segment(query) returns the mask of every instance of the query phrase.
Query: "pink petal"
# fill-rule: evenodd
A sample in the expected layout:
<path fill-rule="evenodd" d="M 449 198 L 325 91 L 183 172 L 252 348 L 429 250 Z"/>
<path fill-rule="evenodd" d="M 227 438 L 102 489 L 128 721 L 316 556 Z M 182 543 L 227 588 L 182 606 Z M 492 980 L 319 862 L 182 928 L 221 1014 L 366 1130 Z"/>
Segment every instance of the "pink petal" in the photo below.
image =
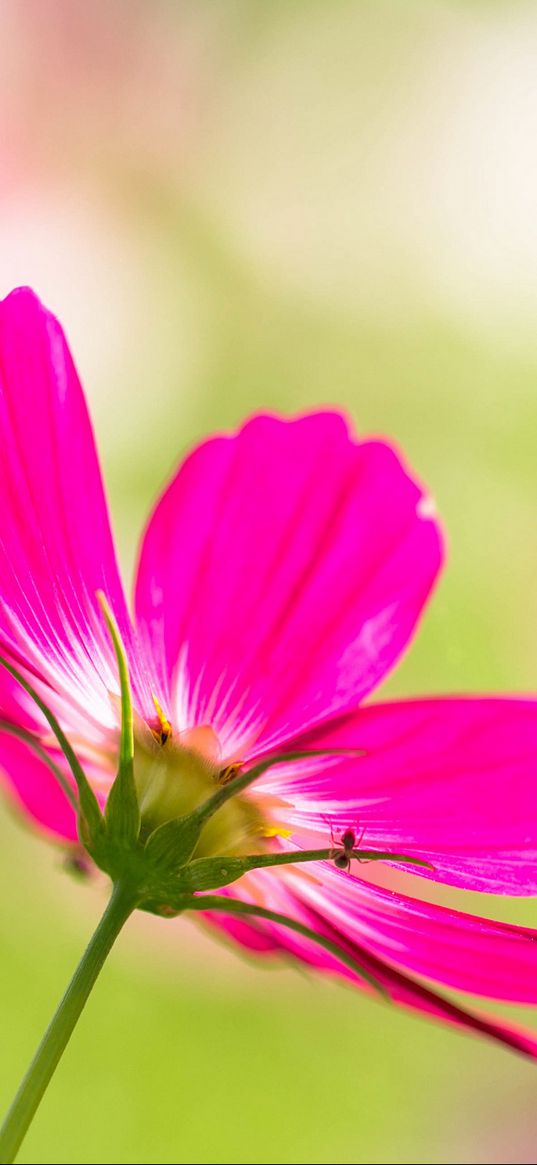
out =
<path fill-rule="evenodd" d="M 388 960 L 374 952 L 365 929 L 356 939 L 349 927 L 349 916 L 341 914 L 329 900 L 330 893 L 311 878 L 293 875 L 278 879 L 259 871 L 255 875 L 255 893 L 241 893 L 240 897 L 246 901 L 264 900 L 264 905 L 294 918 L 336 943 L 382 986 L 394 1003 L 445 1022 L 492 1038 L 532 1058 L 537 1058 L 537 1039 L 531 1033 L 478 1012 L 470 1011 L 438 993 L 429 986 L 412 977 L 398 967 L 392 952 Z M 255 924 L 260 933 L 315 969 L 344 976 L 362 988 L 365 983 L 333 956 L 308 940 L 275 923 L 258 920 Z M 221 915 L 223 926 L 227 926 L 228 918 Z M 526 939 L 527 946 L 534 942 L 531 937 Z"/>
<path fill-rule="evenodd" d="M 101 724 L 112 724 L 115 719 L 107 690 L 118 691 L 117 669 L 95 595 L 102 588 L 114 612 L 130 655 L 137 702 L 140 710 L 152 708 L 150 691 L 136 658 L 135 646 L 118 571 L 92 432 L 80 384 L 60 326 L 29 289 L 18 289 L 0 304 L 0 494 L 3 503 L 0 518 L 0 649 L 11 654 Z"/>
<path fill-rule="evenodd" d="M 47 832 L 60 839 L 72 842 L 77 840 L 77 829 L 76 816 L 72 806 L 50 769 L 46 765 L 24 742 L 0 730 L 0 784 L 4 784 L 8 792 L 23 809 Z M 56 763 L 63 769 L 62 760 L 55 757 Z"/>
<path fill-rule="evenodd" d="M 537 1039 L 532 1032 L 507 1023 L 500 1022 L 495 1018 L 482 1013 L 468 1010 L 406 974 L 371 956 L 366 949 L 351 943 L 346 943 L 346 936 L 328 926 L 314 914 L 309 917 L 309 925 L 317 923 L 322 933 L 343 945 L 384 988 L 394 1003 L 453 1025 L 493 1039 L 532 1058 L 537 1060 Z"/>
<path fill-rule="evenodd" d="M 326 844 L 331 827 L 336 838 L 344 828 L 353 827 L 362 847 L 392 850 L 432 862 L 433 873 L 416 867 L 411 872 L 470 889 L 518 895 L 537 894 L 537 700 L 457 698 L 406 701 L 369 707 L 300 739 L 297 747 L 316 748 L 356 747 L 365 750 L 364 757 L 319 760 L 270 770 L 256 788 L 259 795 L 269 792 L 286 800 L 285 821 L 303 844 Z"/>
<path fill-rule="evenodd" d="M 441 554 L 437 527 L 427 517 L 422 491 L 407 473 L 393 449 L 379 441 L 357 442 L 349 435 L 344 419 L 335 413 L 318 413 L 287 421 L 271 416 L 255 416 L 234 436 L 218 437 L 201 445 L 187 459 L 158 504 L 147 529 L 141 551 L 136 598 L 138 620 L 164 683 L 174 675 L 177 722 L 182 729 L 210 722 L 219 735 L 225 755 L 245 755 L 255 739 L 264 748 L 351 708 L 379 682 L 401 653 L 411 635 L 437 573 Z"/>
<path fill-rule="evenodd" d="M 537 1002 L 537 930 L 497 922 L 409 897 L 392 890 L 388 891 L 329 867 L 323 871 L 323 884 L 301 879 L 300 896 L 350 941 L 361 944 L 382 960 L 458 990 L 510 1002 L 533 1004 Z"/>

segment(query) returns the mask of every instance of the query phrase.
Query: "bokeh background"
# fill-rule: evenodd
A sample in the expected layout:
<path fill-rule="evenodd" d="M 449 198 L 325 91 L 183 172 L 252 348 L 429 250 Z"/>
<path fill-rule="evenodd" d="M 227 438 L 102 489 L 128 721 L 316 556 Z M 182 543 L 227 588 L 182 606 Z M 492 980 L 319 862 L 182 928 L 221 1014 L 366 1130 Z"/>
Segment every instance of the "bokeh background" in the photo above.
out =
<path fill-rule="evenodd" d="M 418 637 L 385 690 L 392 693 L 534 690 L 537 661 L 535 501 L 537 497 L 537 4 L 520 2 L 369 0 L 0 0 L 0 293 L 30 282 L 59 314 L 71 340 L 95 421 L 125 575 L 131 578 L 138 533 L 157 492 L 182 452 L 207 431 L 232 425 L 261 406 L 291 412 L 330 402 L 350 411 L 360 432 L 391 435 L 435 495 L 449 536 L 449 567 Z M 132 919 L 95 993 L 19 1159 L 23 1162 L 433 1162 L 533 1162 L 537 1160 L 536 1068 L 500 1049 L 365 1001 L 348 988 L 288 968 L 267 970 L 210 941 L 193 923 Z M 0 1092 L 8 1100 L 104 902 L 104 887 L 76 885 L 64 872 L 60 855 L 35 837 L 5 808 L 1 812 Z M 476 900 L 452 893 L 456 905 L 537 925 L 536 904 Z"/>

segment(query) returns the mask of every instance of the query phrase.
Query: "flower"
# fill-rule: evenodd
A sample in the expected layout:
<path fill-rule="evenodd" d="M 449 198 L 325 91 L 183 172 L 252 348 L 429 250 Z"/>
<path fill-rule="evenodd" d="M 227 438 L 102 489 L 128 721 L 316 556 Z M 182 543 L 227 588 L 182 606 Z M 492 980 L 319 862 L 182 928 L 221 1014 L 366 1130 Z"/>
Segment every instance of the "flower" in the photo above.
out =
<path fill-rule="evenodd" d="M 399 888 L 406 860 L 415 876 L 469 890 L 522 895 L 537 891 L 537 707 L 531 699 L 435 698 L 362 705 L 406 648 L 441 566 L 441 540 L 429 500 L 388 443 L 354 438 L 341 414 L 321 411 L 290 419 L 256 414 L 237 433 L 208 439 L 189 455 L 156 506 L 142 539 L 132 622 L 120 581 L 94 443 L 82 390 L 60 325 L 29 289 L 18 289 L 0 304 L 0 650 L 57 718 L 103 806 L 116 771 L 122 711 L 117 662 L 98 597 L 104 593 L 126 651 L 135 712 L 134 776 L 144 845 L 166 823 L 188 820 L 218 790 L 219 807 L 197 836 L 190 869 L 213 871 L 204 884 L 192 882 L 191 905 L 245 946 L 263 953 L 285 951 L 322 970 L 343 972 L 369 991 L 354 966 L 397 1003 L 488 1035 L 536 1057 L 537 1041 L 522 1031 L 459 1006 L 433 989 L 429 982 L 499 1000 L 534 1004 L 537 999 L 537 931 L 495 922 L 404 894 Z M 79 852 L 73 778 L 48 723 L 25 688 L 4 667 L 0 675 L 0 760 L 7 787 L 42 829 Z M 214 889 L 214 860 L 220 861 L 222 894 L 204 897 L 203 888 Z M 173 914 L 173 899 L 151 907 Z M 379 878 L 379 855 L 392 862 Z M 247 867 L 251 854 L 259 854 L 259 868 Z M 310 850 L 325 858 L 304 864 Z"/>

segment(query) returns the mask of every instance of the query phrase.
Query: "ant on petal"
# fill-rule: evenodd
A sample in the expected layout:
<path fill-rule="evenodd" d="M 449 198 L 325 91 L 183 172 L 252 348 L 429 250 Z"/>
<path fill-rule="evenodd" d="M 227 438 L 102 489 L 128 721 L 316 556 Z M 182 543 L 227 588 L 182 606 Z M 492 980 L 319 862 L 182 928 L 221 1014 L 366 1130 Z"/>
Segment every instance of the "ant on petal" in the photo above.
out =
<path fill-rule="evenodd" d="M 349 871 L 351 860 L 358 855 L 355 853 L 356 847 L 360 845 L 366 828 L 363 828 L 357 842 L 355 830 L 349 827 L 341 835 L 337 843 L 335 840 L 331 829 L 332 843 L 334 847 L 334 851 L 331 856 L 337 869 Z"/>

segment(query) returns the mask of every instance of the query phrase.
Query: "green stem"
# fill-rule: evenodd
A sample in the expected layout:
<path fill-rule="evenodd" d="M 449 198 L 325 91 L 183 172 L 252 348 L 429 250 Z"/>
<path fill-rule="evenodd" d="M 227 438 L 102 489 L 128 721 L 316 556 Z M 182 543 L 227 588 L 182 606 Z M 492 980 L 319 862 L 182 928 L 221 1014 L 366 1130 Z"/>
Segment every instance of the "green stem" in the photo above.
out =
<path fill-rule="evenodd" d="M 14 1161 L 21 1144 L 68 1042 L 105 960 L 124 924 L 137 905 L 137 901 L 132 889 L 117 883 L 107 907 L 48 1028 L 25 1077 L 22 1082 L 0 1132 L 0 1165 L 9 1165 Z"/>

